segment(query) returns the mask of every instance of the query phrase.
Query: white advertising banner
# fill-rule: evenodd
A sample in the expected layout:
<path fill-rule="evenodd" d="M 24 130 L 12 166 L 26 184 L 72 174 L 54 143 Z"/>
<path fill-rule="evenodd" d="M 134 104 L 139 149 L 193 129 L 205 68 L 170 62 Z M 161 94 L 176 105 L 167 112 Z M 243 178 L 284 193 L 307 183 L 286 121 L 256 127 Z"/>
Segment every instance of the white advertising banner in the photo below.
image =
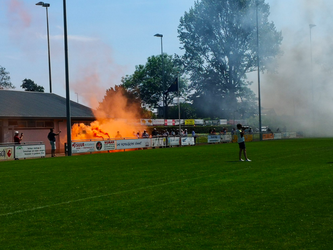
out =
<path fill-rule="evenodd" d="M 19 146 L 15 146 L 15 158 L 28 158 L 41 157 L 45 157 L 45 145 L 17 145 Z"/>
<path fill-rule="evenodd" d="M 179 119 L 175 119 L 175 125 L 179 125 Z M 180 119 L 180 124 L 183 125 L 184 124 L 184 120 L 182 119 Z"/>
<path fill-rule="evenodd" d="M 9 160 L 14 159 L 14 147 L 12 146 L 2 146 L 4 147 L 0 147 L 0 161 L 5 160 Z"/>
<path fill-rule="evenodd" d="M 274 139 L 282 139 L 282 133 L 274 133 Z"/>
<path fill-rule="evenodd" d="M 194 122 L 195 120 L 195 125 L 204 125 L 204 120 L 202 119 L 195 119 Z"/>
<path fill-rule="evenodd" d="M 116 145 L 115 140 L 107 140 L 105 141 L 104 142 L 104 150 L 114 150 L 116 149 Z"/>
<path fill-rule="evenodd" d="M 290 138 L 296 138 L 297 136 L 296 137 L 296 132 L 290 132 L 289 137 Z"/>
<path fill-rule="evenodd" d="M 179 137 L 168 137 L 168 145 L 171 146 L 179 146 Z"/>
<path fill-rule="evenodd" d="M 104 142 L 102 141 L 91 141 L 87 142 L 73 142 L 72 145 L 72 153 L 84 153 L 98 151 L 103 151 L 104 149 Z"/>
<path fill-rule="evenodd" d="M 181 140 L 181 145 L 186 146 L 195 145 L 194 142 L 194 137 L 182 137 Z"/>
<path fill-rule="evenodd" d="M 289 138 L 289 132 L 283 132 L 282 135 L 283 138 Z"/>
<path fill-rule="evenodd" d="M 217 143 L 221 142 L 221 136 L 219 135 L 208 135 L 208 143 Z"/>
<path fill-rule="evenodd" d="M 227 119 L 220 119 L 219 122 L 220 125 L 227 125 Z"/>
<path fill-rule="evenodd" d="M 153 125 L 156 126 L 163 126 L 165 122 L 165 120 L 163 119 L 154 119 L 153 121 Z"/>
<path fill-rule="evenodd" d="M 231 134 L 227 134 L 225 135 L 221 135 L 221 141 L 224 142 L 228 142 L 232 141 L 232 135 Z"/>
<path fill-rule="evenodd" d="M 117 150 L 122 149 L 127 149 L 140 148 L 144 148 L 151 147 L 150 140 L 149 138 L 145 139 L 141 139 L 125 140 L 117 140 L 116 143 L 117 146 L 116 147 Z"/>
<path fill-rule="evenodd" d="M 166 145 L 166 138 L 164 137 L 160 137 L 162 138 L 152 138 L 151 141 L 151 146 L 154 147 L 165 147 Z"/>

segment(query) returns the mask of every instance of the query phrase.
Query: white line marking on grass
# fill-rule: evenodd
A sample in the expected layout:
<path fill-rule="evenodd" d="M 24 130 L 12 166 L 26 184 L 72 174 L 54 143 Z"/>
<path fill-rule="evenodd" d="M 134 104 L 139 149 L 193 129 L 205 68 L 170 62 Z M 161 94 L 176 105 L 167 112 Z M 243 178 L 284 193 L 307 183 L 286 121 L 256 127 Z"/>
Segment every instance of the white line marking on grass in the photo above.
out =
<path fill-rule="evenodd" d="M 3 214 L 0 214 L 0 218 L 1 217 L 22 213 L 32 211 L 39 210 L 52 207 L 68 204 L 94 199 L 125 193 L 141 190 L 158 187 L 164 186 L 172 184 L 178 183 L 195 180 L 205 178 L 216 176 L 218 174 L 211 174 L 213 175 L 202 176 L 194 178 L 189 179 L 185 179 L 177 181 L 164 183 L 155 185 L 151 185 L 139 188 L 127 190 L 101 195 L 88 197 L 74 200 L 57 203 L 43 206 L 36 207 L 28 209 L 20 210 Z M 244 170 L 251 168 L 249 166 L 248 168 L 239 169 L 232 171 L 220 173 L 222 174 L 226 174 Z"/>

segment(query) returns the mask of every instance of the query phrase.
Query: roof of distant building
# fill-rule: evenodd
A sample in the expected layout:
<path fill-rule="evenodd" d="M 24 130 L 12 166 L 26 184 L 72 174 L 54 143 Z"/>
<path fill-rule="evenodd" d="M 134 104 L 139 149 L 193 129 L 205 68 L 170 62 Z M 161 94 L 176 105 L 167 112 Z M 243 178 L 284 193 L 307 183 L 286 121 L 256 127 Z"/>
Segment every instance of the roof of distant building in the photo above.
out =
<path fill-rule="evenodd" d="M 22 91 L 8 90 L 0 90 L 0 118 L 55 118 L 66 119 L 67 115 L 66 108 L 66 98 L 57 95 L 52 93 L 36 92 Z M 70 110 L 72 119 L 89 119 L 87 120 L 95 119 L 92 109 L 88 107 L 78 103 L 70 101 Z"/>

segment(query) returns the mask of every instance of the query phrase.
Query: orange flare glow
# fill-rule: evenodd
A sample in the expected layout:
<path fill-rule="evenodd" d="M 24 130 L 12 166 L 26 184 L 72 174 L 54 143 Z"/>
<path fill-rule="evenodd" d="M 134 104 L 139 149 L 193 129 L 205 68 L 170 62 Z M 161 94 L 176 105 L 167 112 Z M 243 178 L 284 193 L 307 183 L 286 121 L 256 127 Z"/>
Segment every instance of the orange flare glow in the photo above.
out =
<path fill-rule="evenodd" d="M 94 114 L 97 120 L 87 125 L 82 123 L 73 125 L 72 130 L 72 139 L 75 140 L 99 139 L 118 138 L 116 139 L 125 138 L 137 138 L 136 135 L 139 131 L 140 136 L 146 128 L 140 124 L 140 101 L 129 101 L 125 96 L 125 90 L 121 87 L 116 86 L 115 89 L 112 88 L 108 90 L 102 102 L 100 102 L 97 110 L 94 110 Z M 90 101 L 94 103 L 97 101 L 93 99 Z M 118 131 L 121 136 L 117 135 Z"/>

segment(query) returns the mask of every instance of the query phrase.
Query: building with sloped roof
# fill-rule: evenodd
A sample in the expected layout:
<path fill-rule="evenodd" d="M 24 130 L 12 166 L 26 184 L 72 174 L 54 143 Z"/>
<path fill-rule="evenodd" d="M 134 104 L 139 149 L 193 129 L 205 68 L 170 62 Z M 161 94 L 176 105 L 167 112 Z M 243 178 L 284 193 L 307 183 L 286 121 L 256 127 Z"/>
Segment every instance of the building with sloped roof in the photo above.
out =
<path fill-rule="evenodd" d="M 57 152 L 64 152 L 64 145 L 67 141 L 67 124 L 66 103 L 66 99 L 53 93 L 31 92 L 24 91 L 4 90 L 0 90 L 0 142 L 3 143 L 13 142 L 14 132 L 17 131 L 24 133 L 23 142 L 42 141 L 45 143 L 47 152 L 49 152 L 51 148 L 47 136 L 51 128 L 54 128 L 54 132 L 62 131 L 57 141 Z M 72 124 L 77 123 L 83 123 L 88 124 L 96 119 L 92 109 L 88 107 L 75 102 L 71 101 L 71 120 Z"/>

